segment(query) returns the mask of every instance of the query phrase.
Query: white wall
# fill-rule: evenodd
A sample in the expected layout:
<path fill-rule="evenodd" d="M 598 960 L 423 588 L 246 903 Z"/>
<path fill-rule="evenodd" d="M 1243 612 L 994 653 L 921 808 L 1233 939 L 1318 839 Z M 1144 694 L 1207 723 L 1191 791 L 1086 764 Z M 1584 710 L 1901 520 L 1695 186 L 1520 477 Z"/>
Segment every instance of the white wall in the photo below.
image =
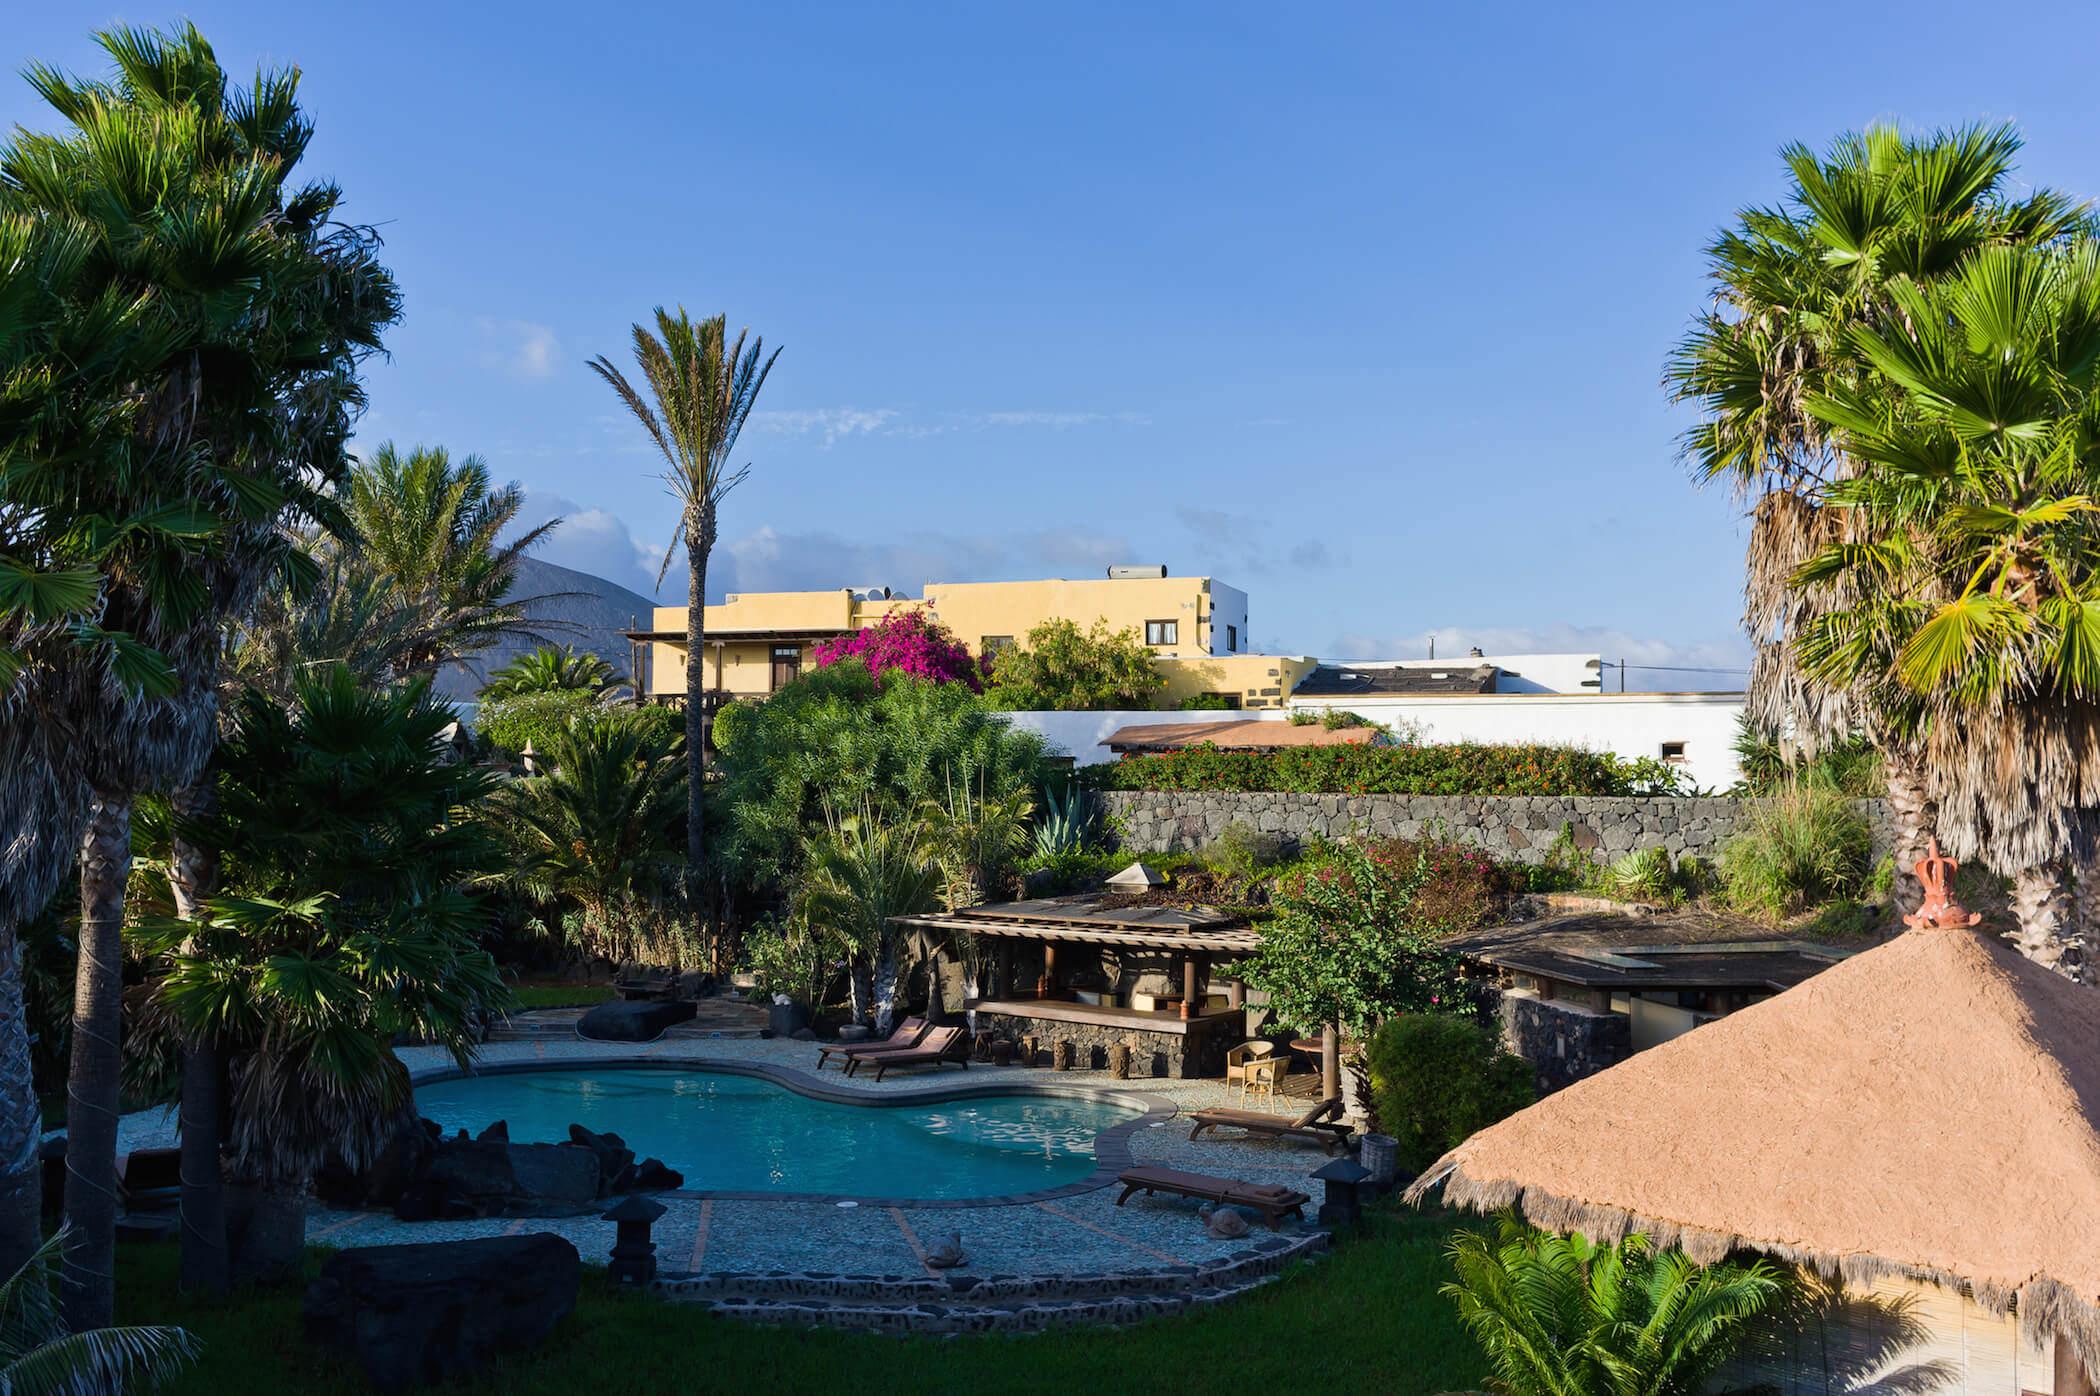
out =
<path fill-rule="evenodd" d="M 1744 702 L 1742 694 L 1588 693 L 1578 694 L 1511 694 L 1432 696 L 1293 697 L 1291 709 L 1343 708 L 1400 731 L 1417 730 L 1424 741 L 1505 744 L 1539 743 L 1582 746 L 1627 758 L 1660 757 L 1663 742 L 1684 742 L 1686 777 L 1698 788 L 1726 789 L 1740 778 L 1733 747 Z"/>
<path fill-rule="evenodd" d="M 1130 710 L 1087 712 L 1028 711 L 1003 713 L 1017 729 L 1039 733 L 1058 751 L 1072 755 L 1079 766 L 1098 764 L 1118 759 L 1101 741 L 1121 727 L 1238 719 L 1278 721 L 1288 718 L 1283 710 L 1217 711 Z"/>
<path fill-rule="evenodd" d="M 1248 636 L 1249 604 L 1248 594 L 1241 589 L 1223 584 L 1212 579 L 1210 583 L 1210 633 L 1208 637 L 1208 652 L 1213 655 L 1253 652 Z M 1228 625 L 1237 629 L 1237 649 L 1227 649 Z"/>

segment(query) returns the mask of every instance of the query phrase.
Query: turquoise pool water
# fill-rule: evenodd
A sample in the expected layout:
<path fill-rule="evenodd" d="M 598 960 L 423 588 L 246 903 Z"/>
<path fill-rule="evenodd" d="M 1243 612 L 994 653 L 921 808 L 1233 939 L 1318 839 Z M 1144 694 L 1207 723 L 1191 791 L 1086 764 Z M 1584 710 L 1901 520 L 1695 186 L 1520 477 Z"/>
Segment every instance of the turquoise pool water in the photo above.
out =
<path fill-rule="evenodd" d="M 847 1194 L 872 1197 L 950 1200 L 1036 1191 L 1074 1182 L 1094 1170 L 1094 1136 L 1141 1113 L 1109 1102 L 1058 1097 L 984 1096 L 937 1105 L 862 1106 L 814 1100 L 762 1079 L 714 1073 L 616 1069 L 495 1074 L 430 1083 L 415 1088 L 419 1112 L 447 1129 L 478 1132 L 500 1118 L 515 1143 L 561 1141 L 571 1123 L 619 1135 L 640 1157 L 655 1156 L 684 1174 L 688 1190 Z"/>

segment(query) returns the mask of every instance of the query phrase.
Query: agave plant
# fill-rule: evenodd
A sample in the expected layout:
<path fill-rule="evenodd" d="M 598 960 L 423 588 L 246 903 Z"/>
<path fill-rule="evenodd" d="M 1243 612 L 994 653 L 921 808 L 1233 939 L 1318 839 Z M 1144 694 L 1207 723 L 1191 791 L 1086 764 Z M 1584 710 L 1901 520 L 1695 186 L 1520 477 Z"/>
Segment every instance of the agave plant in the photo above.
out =
<path fill-rule="evenodd" d="M 69 1333 L 51 1288 L 50 1268 L 67 1235 L 63 1228 L 36 1250 L 25 1264 L 0 1284 L 0 1390 L 15 1396 L 72 1396 L 76 1393 L 145 1390 L 169 1380 L 196 1357 L 200 1344 L 185 1329 L 160 1326 L 105 1327 Z"/>
<path fill-rule="evenodd" d="M 1062 800 L 1053 789 L 1045 786 L 1042 812 L 1035 829 L 1034 844 L 1036 855 L 1043 858 L 1054 858 L 1083 847 L 1092 829 L 1092 809 L 1077 786 L 1070 787 Z"/>
<path fill-rule="evenodd" d="M 1458 1280 L 1441 1288 L 1487 1357 L 1498 1391 L 1514 1396 L 1692 1396 L 1749 1334 L 1754 1319 L 1780 1302 L 1787 1285 L 1782 1272 L 1767 1262 L 1699 1266 L 1679 1252 L 1658 1252 L 1638 1233 L 1614 1245 L 1540 1232 L 1505 1213 L 1494 1237 L 1462 1231 L 1448 1247 Z"/>

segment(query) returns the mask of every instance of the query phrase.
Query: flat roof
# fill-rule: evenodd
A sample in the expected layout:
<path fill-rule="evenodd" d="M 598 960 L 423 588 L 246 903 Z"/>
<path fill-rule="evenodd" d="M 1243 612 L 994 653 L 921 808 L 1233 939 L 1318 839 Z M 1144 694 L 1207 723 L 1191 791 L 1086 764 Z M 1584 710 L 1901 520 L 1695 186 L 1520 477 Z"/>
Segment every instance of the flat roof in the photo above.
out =
<path fill-rule="evenodd" d="M 1873 943 L 1863 940 L 1857 947 L 1760 933 L 1753 924 L 1699 915 L 1638 917 L 1606 912 L 1584 913 L 1498 927 L 1458 940 L 1452 947 L 1467 958 L 1503 970 L 1587 988 L 1638 990 L 1784 990 L 1804 981 Z"/>

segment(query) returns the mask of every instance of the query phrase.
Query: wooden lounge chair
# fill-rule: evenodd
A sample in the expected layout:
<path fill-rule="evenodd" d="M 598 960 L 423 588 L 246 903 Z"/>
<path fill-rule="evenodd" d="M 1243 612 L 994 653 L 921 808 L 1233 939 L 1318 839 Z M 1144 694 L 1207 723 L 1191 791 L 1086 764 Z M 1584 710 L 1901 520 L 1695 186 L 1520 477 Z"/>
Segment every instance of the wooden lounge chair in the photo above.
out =
<path fill-rule="evenodd" d="M 897 1067 L 931 1065 L 954 1062 L 968 1070 L 969 1041 L 960 1027 L 933 1028 L 918 1046 L 900 1051 L 848 1052 L 847 1075 L 853 1075 L 861 1065 L 874 1065 L 877 1080 L 881 1081 L 886 1070 Z"/>
<path fill-rule="evenodd" d="M 854 1053 L 887 1050 L 905 1050 L 917 1045 L 929 1027 L 926 1020 L 918 1017 L 907 1017 L 895 1028 L 889 1038 L 878 1041 L 850 1043 L 840 1042 L 821 1048 L 817 1068 L 821 1070 L 832 1056 L 843 1056 Z"/>
<path fill-rule="evenodd" d="M 1288 1216 L 1302 1219 L 1302 1209 L 1311 1196 L 1279 1185 L 1262 1185 L 1159 1167 L 1143 1166 L 1130 1168 L 1118 1176 L 1125 1189 L 1115 1204 L 1121 1206 L 1135 1193 L 1163 1193 L 1247 1208 L 1260 1213 L 1272 1229 L 1279 1229 L 1282 1218 Z"/>
<path fill-rule="evenodd" d="M 626 1001 L 646 1001 L 671 997 L 675 991 L 676 981 L 668 972 L 650 971 L 644 970 L 615 981 L 614 988 L 619 998 Z"/>
<path fill-rule="evenodd" d="M 1324 1118 L 1339 1109 L 1341 1101 L 1325 1100 L 1295 1119 L 1259 1111 L 1221 1107 L 1197 1112 L 1191 1117 L 1195 1123 L 1189 1138 L 1194 1141 L 1206 1131 L 1224 1127 L 1237 1128 L 1256 1136 L 1305 1140 L 1319 1143 L 1331 1153 L 1337 1152 L 1348 1143 L 1352 1131 L 1348 1125 Z"/>

